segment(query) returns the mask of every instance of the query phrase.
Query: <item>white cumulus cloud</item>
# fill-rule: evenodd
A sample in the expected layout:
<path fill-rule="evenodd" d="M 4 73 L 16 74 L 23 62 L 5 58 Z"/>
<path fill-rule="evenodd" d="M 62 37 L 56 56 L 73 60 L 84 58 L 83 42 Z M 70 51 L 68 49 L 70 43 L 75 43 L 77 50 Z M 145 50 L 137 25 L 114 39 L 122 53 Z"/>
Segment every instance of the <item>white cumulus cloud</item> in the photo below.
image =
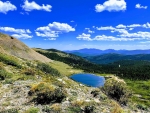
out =
<path fill-rule="evenodd" d="M 111 26 L 108 26 L 104 27 L 96 27 L 97 30 L 114 30 L 115 28 Z"/>
<path fill-rule="evenodd" d="M 141 27 L 143 25 L 137 24 L 131 24 L 133 25 L 129 25 L 126 27 L 132 28 Z"/>
<path fill-rule="evenodd" d="M 22 8 L 26 11 L 39 10 L 43 10 L 48 12 L 52 12 L 51 11 L 52 6 L 48 4 L 47 5 L 43 4 L 41 5 L 43 6 L 41 6 L 34 1 L 30 2 L 27 0 L 24 1 L 24 5 L 22 5 Z"/>
<path fill-rule="evenodd" d="M 25 39 L 31 38 L 34 36 L 28 35 L 32 33 L 29 29 L 16 29 L 12 27 L 0 27 L 0 31 L 8 32 L 12 33 L 12 36 L 16 38 Z"/>
<path fill-rule="evenodd" d="M 121 29 L 125 29 L 126 27 L 126 26 L 122 24 L 118 24 L 120 25 L 116 26 L 116 28 Z"/>
<path fill-rule="evenodd" d="M 86 28 L 84 29 L 88 31 L 88 33 L 92 34 L 96 32 L 89 29 L 91 28 Z"/>
<path fill-rule="evenodd" d="M 9 1 L 4 2 L 0 1 L 0 12 L 6 14 L 7 14 L 8 11 L 12 11 L 17 10 L 17 7 L 9 2 Z"/>
<path fill-rule="evenodd" d="M 30 33 L 32 32 L 28 29 L 17 29 L 10 27 L 0 27 L 0 28 L 1 31 L 10 32 L 22 34 L 20 33 Z"/>
<path fill-rule="evenodd" d="M 77 37 L 77 39 L 82 40 L 92 41 L 91 37 L 90 39 L 91 35 L 89 34 L 82 33 L 82 34 Z"/>
<path fill-rule="evenodd" d="M 126 7 L 126 3 L 125 0 L 109 0 L 107 1 L 102 4 L 97 4 L 95 7 L 95 11 L 98 12 L 102 12 L 106 10 L 110 12 L 113 11 L 125 11 L 127 6 Z"/>
<path fill-rule="evenodd" d="M 103 34 L 104 35 L 98 34 L 96 35 L 98 36 L 91 37 L 94 35 L 90 34 L 87 34 L 83 33 L 76 38 L 80 40 L 95 41 L 126 41 L 145 40 L 149 41 L 150 39 L 150 32 L 148 31 L 141 31 L 133 32 L 132 30 L 138 27 L 140 28 L 144 28 L 149 29 L 150 27 L 150 23 L 148 22 L 145 24 L 136 24 L 126 25 L 120 24 L 114 27 L 115 26 L 108 26 L 94 27 L 96 26 L 92 27 L 97 30 L 103 30 L 110 31 L 112 33 L 116 33 L 118 34 L 110 35 L 110 36 Z M 90 30 L 90 28 L 85 28 L 86 30 Z"/>
<path fill-rule="evenodd" d="M 146 22 L 148 23 L 142 25 L 144 26 L 142 27 L 146 28 L 150 28 L 150 23 Z"/>
<path fill-rule="evenodd" d="M 12 36 L 19 39 L 29 39 L 33 37 L 34 36 L 31 36 L 27 34 L 13 34 Z"/>
<path fill-rule="evenodd" d="M 132 41 L 136 39 L 133 38 L 120 38 L 112 36 L 101 35 L 97 35 L 93 40 L 102 41 Z"/>
<path fill-rule="evenodd" d="M 150 37 L 150 32 L 144 32 L 140 31 L 135 33 L 130 33 L 122 34 L 119 36 L 124 37 L 135 38 L 148 39 L 149 41 Z"/>
<path fill-rule="evenodd" d="M 48 24 L 48 26 L 40 27 L 35 30 L 36 35 L 42 37 L 48 37 L 46 38 L 54 37 L 52 38 L 56 37 L 59 37 L 59 34 L 66 33 L 73 31 L 75 31 L 75 28 L 74 28 L 66 23 L 53 22 L 53 23 Z"/>
<path fill-rule="evenodd" d="M 147 6 L 141 6 L 141 4 L 136 4 L 135 8 L 140 9 L 147 9 L 149 7 Z"/>

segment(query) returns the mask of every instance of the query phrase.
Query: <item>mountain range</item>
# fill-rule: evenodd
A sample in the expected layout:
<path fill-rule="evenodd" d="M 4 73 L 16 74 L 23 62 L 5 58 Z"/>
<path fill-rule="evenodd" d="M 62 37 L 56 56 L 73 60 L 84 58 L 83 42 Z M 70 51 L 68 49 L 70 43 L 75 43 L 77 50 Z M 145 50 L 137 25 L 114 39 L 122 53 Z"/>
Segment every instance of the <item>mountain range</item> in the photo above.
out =
<path fill-rule="evenodd" d="M 106 54 L 115 53 L 116 54 L 129 55 L 144 54 L 150 54 L 150 49 L 144 50 L 119 50 L 109 49 L 105 50 L 95 49 L 90 49 L 84 48 L 86 49 L 74 50 L 66 50 L 65 52 L 74 54 L 80 56 L 84 57 L 87 56 L 94 56 Z"/>

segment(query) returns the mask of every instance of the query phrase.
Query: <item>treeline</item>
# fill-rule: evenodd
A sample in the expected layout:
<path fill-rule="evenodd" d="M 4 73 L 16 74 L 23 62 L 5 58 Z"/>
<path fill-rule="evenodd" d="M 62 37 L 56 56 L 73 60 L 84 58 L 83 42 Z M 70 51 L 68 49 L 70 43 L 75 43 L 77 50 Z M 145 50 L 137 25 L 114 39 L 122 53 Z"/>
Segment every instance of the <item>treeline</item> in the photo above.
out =
<path fill-rule="evenodd" d="M 38 50 L 37 52 L 38 52 L 43 55 L 53 60 L 63 62 L 75 68 L 84 70 L 86 72 L 97 73 L 101 73 L 101 67 L 86 60 L 82 58 L 72 54 L 68 54 L 66 53 L 60 52 L 64 54 L 64 56 L 59 55 L 58 51 L 59 52 L 60 51 L 54 50 L 50 52 L 50 50 L 46 52 L 43 52 Z"/>
<path fill-rule="evenodd" d="M 119 61 L 109 64 L 101 65 L 103 72 L 104 73 L 109 73 L 114 74 L 122 78 L 125 78 L 133 80 L 146 80 L 150 79 L 150 62 L 146 61 L 142 61 L 128 60 L 121 60 L 123 61 Z"/>

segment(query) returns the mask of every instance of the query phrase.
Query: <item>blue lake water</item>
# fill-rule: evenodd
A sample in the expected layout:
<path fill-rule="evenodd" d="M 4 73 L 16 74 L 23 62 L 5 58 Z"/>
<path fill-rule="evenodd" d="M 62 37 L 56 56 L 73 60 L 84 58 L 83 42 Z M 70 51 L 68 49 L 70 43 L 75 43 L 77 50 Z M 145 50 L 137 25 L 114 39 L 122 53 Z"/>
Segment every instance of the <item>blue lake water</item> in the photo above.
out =
<path fill-rule="evenodd" d="M 75 74 L 70 77 L 72 79 L 75 81 L 79 82 L 86 85 L 94 87 L 99 87 L 103 86 L 105 82 L 105 78 L 101 76 L 97 76 L 93 74 L 88 74 L 83 73 L 79 74 Z"/>

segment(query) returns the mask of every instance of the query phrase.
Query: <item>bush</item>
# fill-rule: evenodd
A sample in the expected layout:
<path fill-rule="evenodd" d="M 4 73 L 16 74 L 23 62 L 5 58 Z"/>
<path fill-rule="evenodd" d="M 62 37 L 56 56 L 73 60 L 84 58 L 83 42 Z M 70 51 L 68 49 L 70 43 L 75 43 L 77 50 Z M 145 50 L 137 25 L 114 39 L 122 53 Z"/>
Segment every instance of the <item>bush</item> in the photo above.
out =
<path fill-rule="evenodd" d="M 94 107 L 93 105 L 89 106 L 85 106 L 84 111 L 86 113 L 93 113 L 95 108 Z"/>
<path fill-rule="evenodd" d="M 33 108 L 30 108 L 26 111 L 23 113 L 38 113 L 39 109 L 37 108 L 31 107 Z"/>
<path fill-rule="evenodd" d="M 53 110 L 48 106 L 43 106 L 45 107 L 41 110 L 44 112 L 49 113 Z"/>
<path fill-rule="evenodd" d="M 69 112 L 67 113 L 82 113 L 82 109 L 78 106 L 72 106 L 68 107 L 67 111 Z"/>
<path fill-rule="evenodd" d="M 4 69 L 3 63 L 1 61 L 0 63 L 0 70 L 3 69 Z"/>
<path fill-rule="evenodd" d="M 21 68 L 21 64 L 20 66 L 18 59 L 12 56 L 11 56 L 4 54 L 1 53 L 0 56 L 0 62 L 2 62 L 9 65 L 15 66 L 19 68 Z"/>
<path fill-rule="evenodd" d="M 5 69 L 1 69 L 0 72 L 0 80 L 5 80 L 5 78 L 9 78 L 13 75 L 12 74 L 7 72 Z"/>
<path fill-rule="evenodd" d="M 58 72 L 59 71 L 53 68 L 48 64 L 42 63 L 38 63 L 37 66 L 37 68 L 47 74 L 51 74 L 53 76 L 59 76 L 62 75 Z"/>
<path fill-rule="evenodd" d="M 92 97 L 97 97 L 99 94 L 100 90 L 96 89 L 96 90 L 91 91 L 91 94 L 94 96 Z"/>
<path fill-rule="evenodd" d="M 46 104 L 58 102 L 58 103 L 62 102 L 63 99 L 66 98 L 67 93 L 65 89 L 61 88 L 55 88 L 49 84 L 43 82 L 41 83 L 40 83 L 37 85 L 31 88 L 31 89 L 28 94 L 31 96 L 31 95 L 35 95 L 36 96 L 33 100 L 38 104 Z"/>
<path fill-rule="evenodd" d="M 132 93 L 131 92 L 126 85 L 126 83 L 122 80 L 121 80 L 116 77 L 112 77 L 114 78 L 107 79 L 104 85 L 103 89 L 106 94 L 107 95 L 119 102 L 121 104 L 125 105 L 127 104 L 128 100 L 130 97 Z"/>
<path fill-rule="evenodd" d="M 35 75 L 35 73 L 36 73 L 34 69 L 27 68 L 29 69 L 24 69 L 22 73 L 26 75 Z"/>
<path fill-rule="evenodd" d="M 136 105 L 137 108 L 143 110 L 148 110 L 147 106 L 146 106 L 142 104 L 140 104 Z"/>

